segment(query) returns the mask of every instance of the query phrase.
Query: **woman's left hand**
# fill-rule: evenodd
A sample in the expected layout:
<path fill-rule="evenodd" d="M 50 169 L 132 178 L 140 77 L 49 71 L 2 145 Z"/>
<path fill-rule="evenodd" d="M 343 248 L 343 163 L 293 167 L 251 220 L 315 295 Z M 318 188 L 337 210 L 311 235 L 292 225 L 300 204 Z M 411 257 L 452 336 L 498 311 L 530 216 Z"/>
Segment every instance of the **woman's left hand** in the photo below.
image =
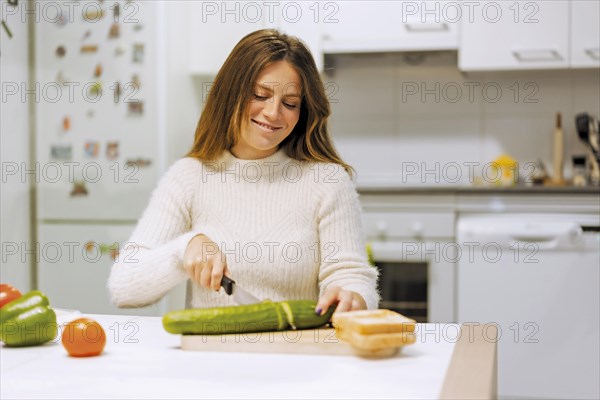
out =
<path fill-rule="evenodd" d="M 355 292 L 344 289 L 338 286 L 333 286 L 328 288 L 326 292 L 322 295 L 317 304 L 316 312 L 321 315 L 327 311 L 331 305 L 338 303 L 335 312 L 359 310 L 367 309 L 366 303 L 362 296 Z"/>

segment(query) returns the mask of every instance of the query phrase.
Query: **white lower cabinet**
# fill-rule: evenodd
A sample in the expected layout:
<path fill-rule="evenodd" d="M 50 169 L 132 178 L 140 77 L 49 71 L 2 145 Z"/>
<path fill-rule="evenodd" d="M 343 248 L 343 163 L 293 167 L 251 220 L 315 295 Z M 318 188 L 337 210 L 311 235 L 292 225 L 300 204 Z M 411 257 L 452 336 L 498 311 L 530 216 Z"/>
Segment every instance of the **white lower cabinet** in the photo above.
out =
<path fill-rule="evenodd" d="M 78 310 L 85 314 L 120 314 L 154 316 L 161 316 L 165 311 L 164 300 L 149 307 L 133 309 L 119 309 L 111 303 L 107 287 L 108 278 L 118 250 L 127 241 L 135 226 L 126 224 L 120 225 L 97 224 L 93 225 L 82 223 L 80 224 L 43 224 L 39 226 L 38 252 L 39 256 L 38 271 L 38 288 L 47 295 L 52 307 Z"/>
<path fill-rule="evenodd" d="M 600 298 L 598 289 L 600 257 L 600 215 L 596 214 L 541 214 L 517 213 L 461 215 L 458 222 L 457 239 L 463 250 L 457 269 L 457 295 L 458 322 L 466 324 L 496 324 L 500 334 L 498 340 L 498 396 L 502 398 L 553 399 L 599 399 L 600 385 L 598 379 L 600 372 Z"/>

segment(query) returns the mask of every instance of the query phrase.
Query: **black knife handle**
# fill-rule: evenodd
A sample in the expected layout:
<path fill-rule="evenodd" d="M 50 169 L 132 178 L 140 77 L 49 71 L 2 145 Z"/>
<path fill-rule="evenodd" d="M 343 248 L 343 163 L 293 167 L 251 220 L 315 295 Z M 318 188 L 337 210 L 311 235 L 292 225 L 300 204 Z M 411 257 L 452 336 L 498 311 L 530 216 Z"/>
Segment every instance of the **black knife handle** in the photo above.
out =
<path fill-rule="evenodd" d="M 233 291 L 233 285 L 236 282 L 226 276 L 224 274 L 221 281 L 221 286 L 224 288 L 225 292 L 229 295 L 231 295 Z"/>

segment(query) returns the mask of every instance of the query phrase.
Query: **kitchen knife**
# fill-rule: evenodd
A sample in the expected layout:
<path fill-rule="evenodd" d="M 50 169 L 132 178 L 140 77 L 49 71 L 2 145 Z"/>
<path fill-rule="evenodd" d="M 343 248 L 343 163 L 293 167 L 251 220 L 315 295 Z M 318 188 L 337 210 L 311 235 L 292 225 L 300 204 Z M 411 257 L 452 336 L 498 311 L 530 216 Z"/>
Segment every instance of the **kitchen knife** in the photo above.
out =
<path fill-rule="evenodd" d="M 257 298 L 246 291 L 242 288 L 237 285 L 234 280 L 231 279 L 226 276 L 222 276 L 221 285 L 229 296 L 233 295 L 233 300 L 238 304 L 242 305 L 260 303 L 261 301 Z"/>

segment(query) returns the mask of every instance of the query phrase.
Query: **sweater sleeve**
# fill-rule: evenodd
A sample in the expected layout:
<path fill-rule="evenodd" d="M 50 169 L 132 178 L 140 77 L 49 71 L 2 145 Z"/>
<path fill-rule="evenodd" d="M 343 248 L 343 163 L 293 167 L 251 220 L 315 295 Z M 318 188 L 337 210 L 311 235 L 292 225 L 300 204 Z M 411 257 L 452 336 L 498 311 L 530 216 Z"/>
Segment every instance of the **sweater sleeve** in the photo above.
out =
<path fill-rule="evenodd" d="M 112 302 L 119 307 L 143 307 L 154 303 L 161 299 L 168 291 L 187 278 L 182 266 L 182 258 L 188 243 L 198 232 L 190 232 L 192 203 L 198 184 L 198 172 L 200 168 L 198 161 L 190 158 L 184 158 L 174 163 L 161 180 L 153 192 L 149 203 L 128 242 L 123 245 L 118 259 L 112 267 L 108 282 L 108 288 Z"/>
<path fill-rule="evenodd" d="M 365 237 L 360 217 L 361 210 L 357 192 L 351 179 L 347 172 L 336 164 L 337 173 L 320 184 L 326 189 L 319 210 L 318 222 L 321 262 L 319 274 L 320 296 L 332 285 L 340 286 L 344 289 L 354 291 L 363 297 L 369 309 L 377 308 L 380 300 L 380 296 L 377 289 L 378 270 L 369 264 L 367 260 Z"/>

